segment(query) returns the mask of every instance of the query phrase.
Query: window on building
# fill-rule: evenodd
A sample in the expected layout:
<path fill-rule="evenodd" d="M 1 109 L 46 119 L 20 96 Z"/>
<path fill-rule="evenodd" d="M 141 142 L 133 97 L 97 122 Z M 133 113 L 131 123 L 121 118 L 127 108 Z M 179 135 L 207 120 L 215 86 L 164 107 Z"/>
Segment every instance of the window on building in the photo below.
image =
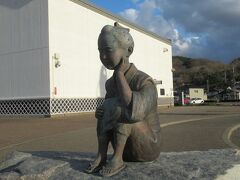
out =
<path fill-rule="evenodd" d="M 165 89 L 160 89 L 160 95 L 165 95 Z"/>
<path fill-rule="evenodd" d="M 198 93 L 198 90 L 194 90 L 195 93 Z"/>

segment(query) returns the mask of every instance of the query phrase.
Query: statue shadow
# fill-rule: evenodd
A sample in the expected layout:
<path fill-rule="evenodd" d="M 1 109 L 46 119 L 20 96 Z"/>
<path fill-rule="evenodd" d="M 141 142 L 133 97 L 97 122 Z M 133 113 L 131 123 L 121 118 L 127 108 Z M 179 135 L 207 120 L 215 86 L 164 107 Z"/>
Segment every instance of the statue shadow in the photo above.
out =
<path fill-rule="evenodd" d="M 91 174 L 86 173 L 85 170 L 88 167 L 89 163 L 93 161 L 96 156 L 96 153 L 86 152 L 69 152 L 49 151 L 20 151 L 15 153 L 22 153 L 32 155 L 27 158 L 19 158 L 19 156 L 11 156 L 9 160 L 7 160 L 7 165 L 10 161 L 9 167 L 8 165 L 5 167 L 1 167 L 1 162 L 0 165 L 0 180 L 1 178 L 1 174 L 4 173 L 8 173 L 15 172 L 19 174 L 22 174 L 21 170 L 19 170 L 19 166 L 20 168 L 22 164 L 30 158 L 39 158 L 45 160 L 43 159 L 49 160 L 67 162 L 66 166 L 75 171 L 76 171 L 81 174 L 85 174 L 90 176 L 94 176 L 92 178 L 96 177 L 100 177 L 99 173 L 95 173 Z M 38 163 L 36 159 L 34 159 L 35 163 Z M 41 166 L 41 162 L 39 162 L 39 166 Z"/>
<path fill-rule="evenodd" d="M 108 78 L 107 75 L 107 69 L 102 65 L 101 69 L 100 69 L 99 84 L 100 97 L 105 97 L 106 92 L 105 89 L 105 84 Z"/>
<path fill-rule="evenodd" d="M 30 151 L 26 152 L 26 151 L 23 153 L 28 153 L 32 155 L 33 156 L 41 158 L 45 158 L 54 160 L 58 160 L 63 161 L 69 163 L 70 167 L 74 170 L 85 173 L 84 170 L 88 167 L 89 163 L 90 162 L 94 160 L 94 158 L 96 155 L 95 153 L 83 152 L 65 152 L 47 151 L 33 151 L 35 152 Z"/>

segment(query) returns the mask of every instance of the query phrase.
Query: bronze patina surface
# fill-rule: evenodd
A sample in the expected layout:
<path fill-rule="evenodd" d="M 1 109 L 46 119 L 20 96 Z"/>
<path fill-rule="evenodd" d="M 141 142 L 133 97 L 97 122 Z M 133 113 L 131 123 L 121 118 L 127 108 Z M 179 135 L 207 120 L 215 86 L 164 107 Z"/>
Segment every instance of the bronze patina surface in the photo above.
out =
<path fill-rule="evenodd" d="M 159 119 L 157 113 L 157 90 L 153 80 L 150 76 L 136 68 L 134 64 L 129 63 L 129 58 L 133 51 L 134 47 L 134 42 L 132 37 L 129 32 L 129 29 L 122 27 L 116 22 L 113 26 L 107 25 L 103 27 L 98 40 L 98 47 L 100 55 L 100 59 L 102 63 L 106 68 L 114 71 L 113 76 L 107 80 L 105 85 L 107 94 L 106 92 L 105 100 L 102 106 L 97 109 L 96 113 L 96 117 L 98 120 L 97 128 L 98 142 L 98 154 L 95 160 L 89 166 L 85 171 L 89 173 L 100 172 L 101 175 L 106 176 L 112 176 L 125 168 L 124 161 L 150 161 L 154 160 L 159 156 L 160 150 L 160 128 Z M 107 163 L 107 155 L 108 145 L 111 141 L 114 151 L 112 158 Z"/>

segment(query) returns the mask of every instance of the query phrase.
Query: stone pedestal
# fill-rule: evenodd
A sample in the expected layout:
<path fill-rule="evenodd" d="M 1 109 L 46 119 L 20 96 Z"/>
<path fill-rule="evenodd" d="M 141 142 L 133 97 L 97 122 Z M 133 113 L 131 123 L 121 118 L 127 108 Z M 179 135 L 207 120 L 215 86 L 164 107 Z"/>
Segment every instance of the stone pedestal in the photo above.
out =
<path fill-rule="evenodd" d="M 217 178 L 222 179 L 239 177 L 235 179 L 240 179 L 239 169 L 237 171 L 236 168 L 240 167 L 240 156 L 235 150 L 229 149 L 225 149 L 223 150 L 218 150 L 182 152 L 161 153 L 160 157 L 155 162 L 141 163 L 127 163 L 127 168 L 115 176 L 111 177 L 111 179 L 147 179 L 145 180 L 154 179 L 169 179 L 167 180 L 176 179 L 180 180 L 193 179 L 215 179 Z M 89 161 L 93 160 L 94 154 L 90 153 L 55 152 L 14 152 L 8 159 L 0 164 L 0 179 L 6 180 L 19 179 L 55 179 L 59 180 L 74 179 L 103 179 L 97 174 L 87 174 L 83 172 Z M 235 172 L 231 170 L 235 167 Z"/>

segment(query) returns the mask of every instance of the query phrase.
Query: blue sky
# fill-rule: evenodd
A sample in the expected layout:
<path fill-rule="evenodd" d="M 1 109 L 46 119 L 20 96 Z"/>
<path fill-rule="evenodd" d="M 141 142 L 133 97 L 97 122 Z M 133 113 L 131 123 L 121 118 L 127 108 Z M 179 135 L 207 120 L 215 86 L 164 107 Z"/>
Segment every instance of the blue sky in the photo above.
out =
<path fill-rule="evenodd" d="M 240 0 L 203 0 L 199 1 L 195 0 L 135 0 L 123 0 L 119 1 L 115 0 L 88 0 L 93 4 L 106 10 L 129 20 L 149 30 L 154 32 L 163 37 L 168 39 L 172 39 L 173 45 L 173 55 L 178 55 L 196 58 L 203 58 L 221 61 L 227 63 L 240 56 L 240 25 L 239 21 L 240 17 Z"/>
<path fill-rule="evenodd" d="M 113 0 L 91 0 L 89 1 L 96 5 L 100 7 L 102 7 L 109 11 L 114 12 L 112 13 L 118 14 L 120 12 L 125 10 L 126 9 L 132 8 L 136 8 L 136 3 L 132 2 L 134 1 L 126 0 L 119 0 L 121 1 Z"/>

